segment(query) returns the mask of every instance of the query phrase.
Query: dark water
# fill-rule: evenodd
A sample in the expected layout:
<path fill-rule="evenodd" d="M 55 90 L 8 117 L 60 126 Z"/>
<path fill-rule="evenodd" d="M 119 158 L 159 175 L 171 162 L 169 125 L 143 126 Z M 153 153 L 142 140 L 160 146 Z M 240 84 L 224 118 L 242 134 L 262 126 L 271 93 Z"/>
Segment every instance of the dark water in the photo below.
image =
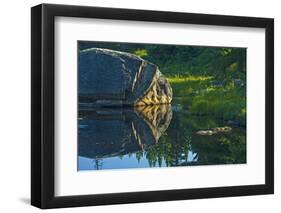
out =
<path fill-rule="evenodd" d="M 79 113 L 78 150 L 78 170 L 92 170 L 115 169 L 156 167 L 189 166 L 204 165 L 233 164 L 237 164 L 246 163 L 246 130 L 242 127 L 231 126 L 231 122 L 209 116 L 195 116 L 191 115 L 186 111 L 182 110 L 180 106 L 162 105 L 158 106 L 148 107 L 135 109 L 129 108 L 118 109 L 114 108 L 95 109 L 84 107 L 80 107 Z M 227 127 L 228 128 L 220 129 L 216 127 Z"/>

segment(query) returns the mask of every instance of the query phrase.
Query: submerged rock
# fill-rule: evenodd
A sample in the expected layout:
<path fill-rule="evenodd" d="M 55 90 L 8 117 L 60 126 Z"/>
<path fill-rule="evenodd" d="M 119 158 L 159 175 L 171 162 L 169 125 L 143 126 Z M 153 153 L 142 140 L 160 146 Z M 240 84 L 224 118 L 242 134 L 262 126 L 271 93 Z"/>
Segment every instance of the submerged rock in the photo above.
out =
<path fill-rule="evenodd" d="M 95 48 L 79 51 L 78 67 L 79 83 L 79 102 L 90 102 L 97 106 L 117 106 L 128 105 L 135 106 L 170 103 L 172 99 L 172 89 L 169 83 L 159 70 L 157 66 L 135 55 L 128 53 L 105 49 Z"/>

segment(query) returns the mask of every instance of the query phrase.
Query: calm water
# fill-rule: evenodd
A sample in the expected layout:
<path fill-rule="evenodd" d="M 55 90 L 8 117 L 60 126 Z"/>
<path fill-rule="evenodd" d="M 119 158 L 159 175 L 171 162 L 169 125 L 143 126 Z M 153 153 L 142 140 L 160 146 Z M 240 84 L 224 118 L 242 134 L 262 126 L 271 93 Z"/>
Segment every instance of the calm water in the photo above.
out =
<path fill-rule="evenodd" d="M 246 163 L 246 128 L 233 126 L 233 122 L 208 116 L 192 116 L 186 111 L 182 110 L 180 106 L 161 105 L 157 106 L 133 109 L 126 108 L 122 109 L 112 108 L 95 109 L 84 107 L 80 107 L 79 115 L 78 148 L 78 170 L 92 170 L 115 169 L 159 167 L 207 165 L 228 164 L 237 164 Z M 223 129 L 217 127 L 228 127 Z"/>

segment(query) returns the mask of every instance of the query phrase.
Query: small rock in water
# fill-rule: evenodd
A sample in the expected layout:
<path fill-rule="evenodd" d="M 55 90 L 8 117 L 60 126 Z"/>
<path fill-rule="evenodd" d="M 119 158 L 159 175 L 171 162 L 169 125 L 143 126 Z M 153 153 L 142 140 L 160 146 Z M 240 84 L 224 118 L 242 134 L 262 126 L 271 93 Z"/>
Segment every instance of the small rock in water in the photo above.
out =
<path fill-rule="evenodd" d="M 209 136 L 219 133 L 226 133 L 232 131 L 232 128 L 227 126 L 225 127 L 216 127 L 209 130 L 201 130 L 196 132 L 196 134 L 205 136 Z"/>
<path fill-rule="evenodd" d="M 216 127 L 211 129 L 217 133 L 229 132 L 233 129 L 232 128 L 227 126 L 225 127 Z"/>
<path fill-rule="evenodd" d="M 215 132 L 211 130 L 199 130 L 201 131 L 197 131 L 196 134 L 201 135 L 209 135 L 209 136 L 214 134 Z"/>

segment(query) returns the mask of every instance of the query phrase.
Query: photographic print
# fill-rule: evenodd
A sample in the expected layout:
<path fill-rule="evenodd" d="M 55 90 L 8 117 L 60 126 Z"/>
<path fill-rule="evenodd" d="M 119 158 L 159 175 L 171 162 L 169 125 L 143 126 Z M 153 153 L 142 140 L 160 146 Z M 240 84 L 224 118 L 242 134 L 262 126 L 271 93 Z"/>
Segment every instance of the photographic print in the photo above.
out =
<path fill-rule="evenodd" d="M 274 193 L 274 19 L 270 18 L 175 12 L 49 4 L 41 4 L 31 8 L 31 172 L 31 204 L 41 209 L 116 204 L 257 195 Z"/>
<path fill-rule="evenodd" d="M 78 41 L 78 171 L 116 169 L 168 167 L 230 164 L 246 164 L 246 48 L 198 46 L 154 44 Z"/>

